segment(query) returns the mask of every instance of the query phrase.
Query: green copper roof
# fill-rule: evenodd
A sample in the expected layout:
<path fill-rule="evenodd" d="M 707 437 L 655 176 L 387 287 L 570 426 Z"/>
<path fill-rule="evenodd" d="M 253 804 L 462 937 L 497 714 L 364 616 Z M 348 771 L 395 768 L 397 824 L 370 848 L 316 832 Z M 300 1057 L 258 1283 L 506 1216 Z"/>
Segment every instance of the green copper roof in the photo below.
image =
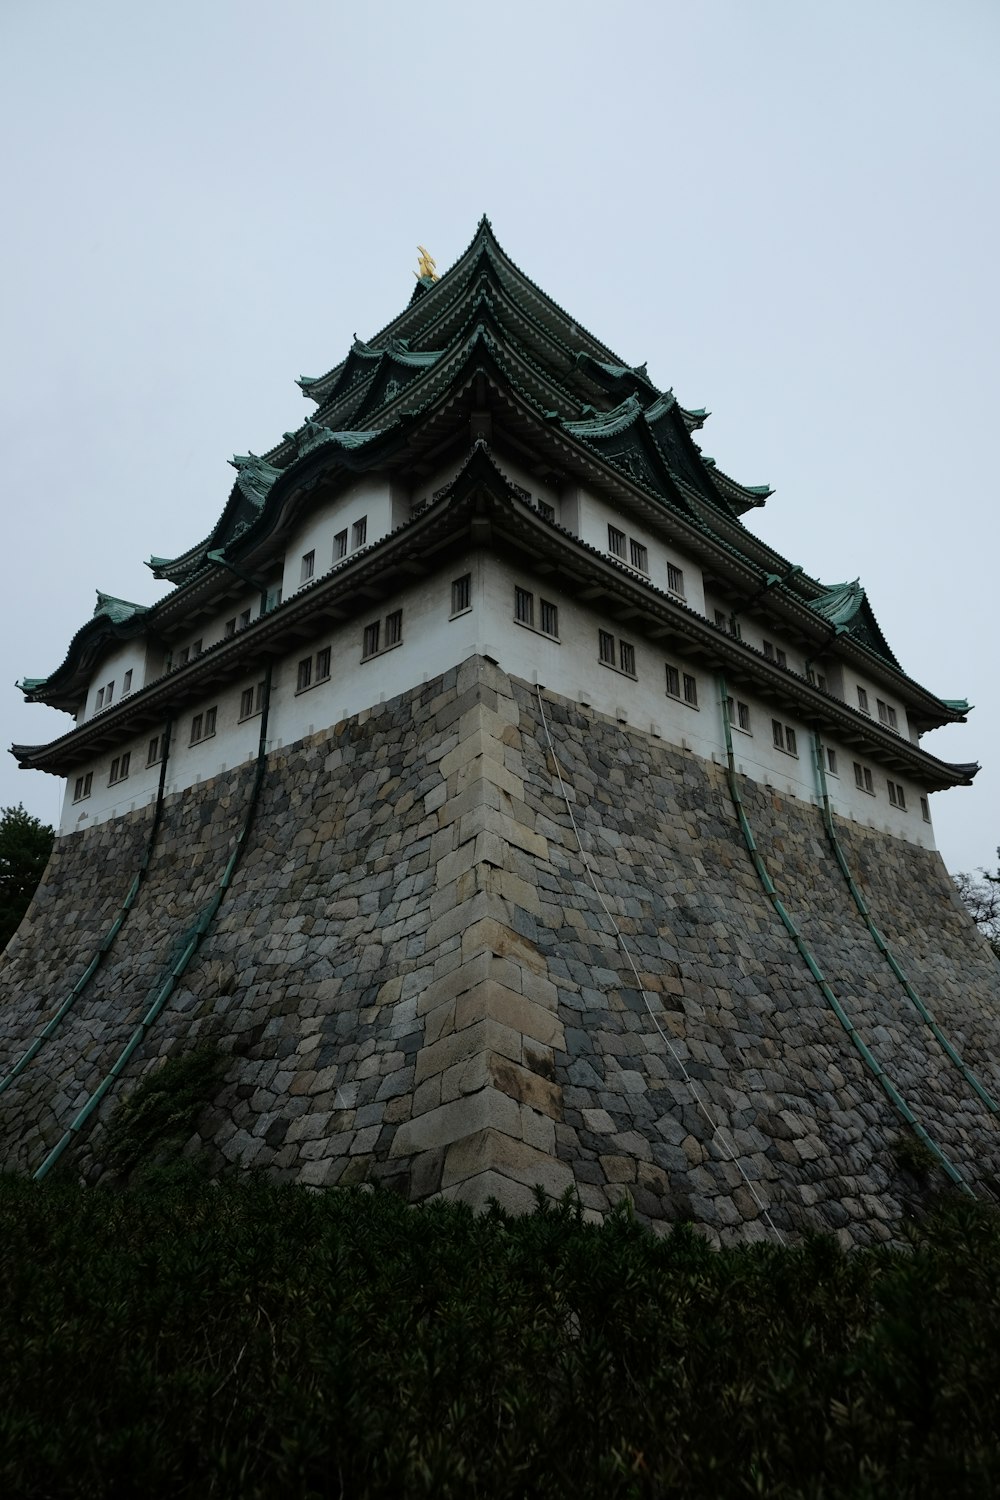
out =
<path fill-rule="evenodd" d="M 972 707 L 966 699 L 946 699 L 940 699 L 948 708 L 963 714 L 971 711 Z"/>
<path fill-rule="evenodd" d="M 119 624 L 124 623 L 137 614 L 144 614 L 148 612 L 148 606 L 126 601 L 104 593 L 97 591 L 96 597 L 97 601 L 93 613 L 93 617 L 105 616 L 114 623 Z"/>

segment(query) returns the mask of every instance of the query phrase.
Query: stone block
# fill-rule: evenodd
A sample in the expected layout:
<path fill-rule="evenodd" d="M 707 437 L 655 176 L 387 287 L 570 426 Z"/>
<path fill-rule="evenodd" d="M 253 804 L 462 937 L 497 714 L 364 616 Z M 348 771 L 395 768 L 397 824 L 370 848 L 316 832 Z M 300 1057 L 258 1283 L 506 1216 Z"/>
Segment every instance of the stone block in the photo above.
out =
<path fill-rule="evenodd" d="M 476 1093 L 445 1103 L 400 1125 L 390 1148 L 390 1156 L 399 1156 L 448 1145 L 480 1130 L 493 1129 L 520 1138 L 519 1106 L 515 1100 L 493 1088 L 483 1088 Z"/>
<path fill-rule="evenodd" d="M 521 1140 L 487 1127 L 451 1145 L 446 1152 L 442 1180 L 442 1189 L 485 1171 L 494 1171 L 530 1188 L 538 1183 L 551 1195 L 557 1197 L 573 1183 L 571 1167 Z"/>

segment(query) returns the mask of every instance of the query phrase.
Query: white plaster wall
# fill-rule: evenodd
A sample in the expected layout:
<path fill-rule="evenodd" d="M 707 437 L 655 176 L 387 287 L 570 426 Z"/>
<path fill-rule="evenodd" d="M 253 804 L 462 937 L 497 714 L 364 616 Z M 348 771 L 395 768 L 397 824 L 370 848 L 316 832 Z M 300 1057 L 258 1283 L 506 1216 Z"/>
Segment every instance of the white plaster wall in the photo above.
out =
<path fill-rule="evenodd" d="M 352 544 L 353 525 L 361 519 L 367 517 L 366 546 L 389 533 L 393 524 L 393 509 L 390 485 L 384 477 L 366 476 L 335 500 L 320 504 L 305 517 L 289 537 L 286 547 L 283 577 L 283 598 L 287 598 L 302 586 L 301 571 L 302 557 L 310 551 L 316 552 L 314 579 L 323 576 L 334 566 L 333 548 L 335 534 L 346 528 L 348 532 L 348 557 L 356 550 Z"/>
<path fill-rule="evenodd" d="M 578 536 L 597 550 L 608 555 L 608 525 L 613 525 L 646 547 L 648 552 L 649 580 L 658 589 L 668 592 L 667 569 L 668 562 L 681 569 L 684 576 L 684 599 L 689 606 L 699 613 L 705 613 L 704 585 L 700 567 L 677 548 L 666 544 L 635 521 L 584 489 L 579 489 L 574 498 Z"/>
<path fill-rule="evenodd" d="M 147 647 L 144 638 L 137 637 L 108 652 L 91 678 L 88 688 L 85 708 L 78 722 L 91 718 L 99 711 L 96 707 L 97 692 L 110 682 L 114 682 L 113 706 L 121 700 L 123 680 L 127 671 L 132 670 L 133 676 L 129 694 L 139 691 L 147 679 Z"/>
<path fill-rule="evenodd" d="M 551 584 L 481 551 L 469 553 L 429 581 L 417 582 L 375 610 L 301 644 L 274 665 L 268 738 L 269 751 L 297 741 L 432 678 L 477 653 L 493 658 L 509 673 L 552 690 L 684 750 L 722 765 L 726 755 L 718 684 L 714 675 L 663 653 L 658 647 L 552 588 Z M 187 708 L 176 724 L 166 787 L 170 793 L 227 771 L 257 754 L 260 719 L 238 720 L 241 692 L 263 678 L 263 670 L 236 678 L 228 690 Z M 815 803 L 819 799 L 810 735 L 802 723 L 783 717 L 797 732 L 798 756 L 787 755 L 772 744 L 772 708 L 733 682 L 730 696 L 750 706 L 752 733 L 732 732 L 738 771 L 785 794 Z M 853 774 L 854 752 L 834 742 L 840 776 L 828 778 L 836 813 L 933 848 L 933 829 L 922 819 L 917 788 L 904 782 L 907 811 L 890 807 L 884 771 L 872 765 L 876 797 L 856 789 Z M 134 767 L 127 782 L 106 786 L 110 755 L 88 768 L 94 771 L 93 793 L 86 803 L 72 804 L 69 787 L 62 831 L 111 817 L 154 796 L 160 768 L 145 766 L 149 736 L 119 748 L 132 750 Z M 558 641 L 514 621 L 514 590 L 517 584 L 534 592 L 538 620 L 540 598 L 548 599 L 560 609 Z M 402 643 L 362 662 L 364 626 L 395 608 L 403 608 Z M 598 630 L 603 627 L 635 648 L 637 680 L 599 663 Z M 296 692 L 298 662 L 328 645 L 331 649 L 331 678 Z M 666 660 L 697 678 L 699 705 L 695 708 L 666 694 Z M 216 735 L 193 746 L 189 742 L 192 716 L 213 706 L 217 709 Z M 471 607 L 455 618 L 450 617 L 452 579 L 472 573 Z"/>

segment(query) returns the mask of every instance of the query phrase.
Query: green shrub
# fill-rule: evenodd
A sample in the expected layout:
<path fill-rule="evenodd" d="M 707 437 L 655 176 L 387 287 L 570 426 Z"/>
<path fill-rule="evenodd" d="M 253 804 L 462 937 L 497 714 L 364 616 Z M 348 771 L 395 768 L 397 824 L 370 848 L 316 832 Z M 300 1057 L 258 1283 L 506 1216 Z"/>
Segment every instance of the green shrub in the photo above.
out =
<path fill-rule="evenodd" d="M 569 1202 L 518 1220 L 435 1201 L 414 1209 L 386 1191 L 313 1192 L 255 1181 L 146 1183 L 119 1193 L 0 1179 L 0 1493 L 65 1500 L 136 1494 L 182 1500 L 325 1496 L 513 1500 L 529 1496 L 646 1500 L 772 1496 L 777 1500 L 986 1495 L 1000 1490 L 999 1233 L 996 1218 L 963 1201 L 944 1205 L 914 1232 L 913 1249 L 844 1253 L 822 1236 L 791 1249 L 764 1244 L 715 1252 L 688 1226 L 659 1241 L 622 1211 L 601 1227 L 587 1224 Z"/>

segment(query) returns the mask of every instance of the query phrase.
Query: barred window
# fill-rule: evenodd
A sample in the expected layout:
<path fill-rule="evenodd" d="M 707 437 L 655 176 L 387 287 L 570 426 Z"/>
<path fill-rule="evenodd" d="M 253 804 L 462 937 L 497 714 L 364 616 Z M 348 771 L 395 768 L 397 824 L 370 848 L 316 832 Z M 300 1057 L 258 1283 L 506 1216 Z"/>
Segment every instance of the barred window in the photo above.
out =
<path fill-rule="evenodd" d="M 328 646 L 317 652 L 315 660 L 315 678 L 317 682 L 329 679 L 331 672 L 331 647 Z"/>
<path fill-rule="evenodd" d="M 644 573 L 648 573 L 648 548 L 634 539 L 630 539 L 630 560 L 633 568 Z"/>
<path fill-rule="evenodd" d="M 402 610 L 397 610 L 388 614 L 385 621 L 385 648 L 398 644 L 402 638 Z"/>
<path fill-rule="evenodd" d="M 365 627 L 363 642 L 363 659 L 368 658 L 378 653 L 380 640 L 380 621 L 376 621 Z"/>
<path fill-rule="evenodd" d="M 262 712 L 265 683 L 261 681 L 254 685 L 244 690 L 241 695 L 239 719 L 242 721 Z"/>
<path fill-rule="evenodd" d="M 677 667 L 667 663 L 665 668 L 666 672 L 666 691 L 668 695 L 679 698 L 680 696 L 680 673 Z"/>
<path fill-rule="evenodd" d="M 348 550 L 348 530 L 344 529 L 336 534 L 334 538 L 334 549 L 333 553 L 334 561 L 342 560 L 347 554 Z"/>
<path fill-rule="evenodd" d="M 540 599 L 540 628 L 542 632 L 554 637 L 558 637 L 558 606 L 544 599 Z"/>
<path fill-rule="evenodd" d="M 887 780 L 888 792 L 890 803 L 902 810 L 906 810 L 905 793 L 902 784 Z"/>
<path fill-rule="evenodd" d="M 301 660 L 298 665 L 297 674 L 296 691 L 301 692 L 308 688 L 311 684 L 312 680 L 312 658 L 311 656 Z"/>
<path fill-rule="evenodd" d="M 838 775 L 836 751 L 828 746 L 826 752 L 827 771 L 831 774 Z"/>
<path fill-rule="evenodd" d="M 667 564 L 667 579 L 668 589 L 679 596 L 683 597 L 685 592 L 684 587 L 684 579 L 682 569 L 669 562 Z"/>
<path fill-rule="evenodd" d="M 613 666 L 615 665 L 615 637 L 610 633 L 600 629 L 599 634 L 599 659 L 602 663 Z"/>
<path fill-rule="evenodd" d="M 864 714 L 869 714 L 869 704 L 867 692 L 862 686 L 857 685 L 857 695 L 859 708 Z"/>
<path fill-rule="evenodd" d="M 310 550 L 301 558 L 300 577 L 300 582 L 304 583 L 309 580 L 314 576 L 315 568 L 315 550 Z"/>
<path fill-rule="evenodd" d="M 112 759 L 108 780 L 110 786 L 128 778 L 130 763 L 130 752 L 126 752 L 121 755 Z"/>
<path fill-rule="evenodd" d="M 873 779 L 871 769 L 856 762 L 853 765 L 856 787 L 870 795 L 875 795 Z"/>
<path fill-rule="evenodd" d="M 636 676 L 635 657 L 635 650 L 633 645 L 624 641 L 619 641 L 619 658 L 620 668 L 623 673 L 632 676 Z"/>
<path fill-rule="evenodd" d="M 555 521 L 555 510 L 554 506 L 540 499 L 537 502 L 537 509 L 540 515 L 546 520 L 551 521 Z"/>
<path fill-rule="evenodd" d="M 155 736 L 149 742 L 147 756 L 147 766 L 151 766 L 162 760 L 165 747 L 165 736 Z"/>
<path fill-rule="evenodd" d="M 608 529 L 608 549 L 613 555 L 623 560 L 627 557 L 626 544 L 627 540 L 625 532 L 609 524 Z"/>
<path fill-rule="evenodd" d="M 367 532 L 367 517 L 363 517 L 353 524 L 352 533 L 352 540 L 353 548 L 358 548 L 365 545 Z"/>
<path fill-rule="evenodd" d="M 84 775 L 76 779 L 73 800 L 77 802 L 91 796 L 93 772 L 89 772 Z"/>
<path fill-rule="evenodd" d="M 697 680 L 693 675 L 685 673 L 683 676 L 683 693 L 685 702 L 691 706 L 698 707 L 698 701 Z"/>
<path fill-rule="evenodd" d="M 522 624 L 533 626 L 534 622 L 534 599 L 532 593 L 516 585 L 515 590 L 515 619 Z"/>
<path fill-rule="evenodd" d="M 468 573 L 453 581 L 451 587 L 451 614 L 455 615 L 471 608 L 471 573 Z"/>

